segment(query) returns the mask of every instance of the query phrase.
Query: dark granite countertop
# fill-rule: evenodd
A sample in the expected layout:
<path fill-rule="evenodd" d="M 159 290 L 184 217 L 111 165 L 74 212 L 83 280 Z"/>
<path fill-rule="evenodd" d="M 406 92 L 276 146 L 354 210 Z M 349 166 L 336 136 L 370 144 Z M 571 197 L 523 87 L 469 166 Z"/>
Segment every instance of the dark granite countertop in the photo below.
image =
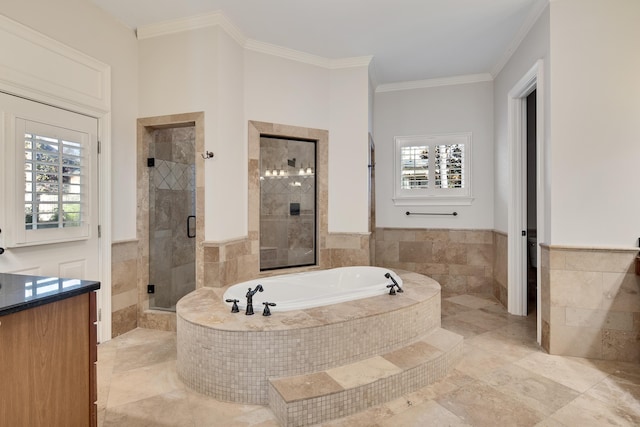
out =
<path fill-rule="evenodd" d="M 16 312 L 37 306 L 46 304 L 79 295 L 88 292 L 96 290 L 100 288 L 100 282 L 96 281 L 40 276 L 23 275 L 0 273 L 0 316 Z"/>

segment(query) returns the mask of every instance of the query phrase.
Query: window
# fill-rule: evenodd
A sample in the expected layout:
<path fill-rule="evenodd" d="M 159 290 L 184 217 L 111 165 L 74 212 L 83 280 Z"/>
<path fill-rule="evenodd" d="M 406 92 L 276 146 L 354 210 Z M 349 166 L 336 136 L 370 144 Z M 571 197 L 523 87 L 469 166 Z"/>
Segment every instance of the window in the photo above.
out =
<path fill-rule="evenodd" d="M 31 230 L 81 226 L 82 219 L 82 205 L 81 201 L 83 182 L 82 145 L 78 142 L 44 136 L 31 133 L 24 133 L 25 169 L 25 229 Z"/>
<path fill-rule="evenodd" d="M 394 204 L 399 205 L 457 205 L 470 204 L 472 200 L 471 193 L 471 133 L 460 133 L 458 134 L 411 136 L 395 137 L 394 188 Z"/>
<path fill-rule="evenodd" d="M 23 119 L 17 118 L 15 139 L 16 143 L 16 172 L 21 170 L 17 184 L 19 201 L 16 219 L 22 231 L 16 233 L 16 245 L 27 245 L 86 239 L 89 234 L 87 219 L 89 215 L 89 206 L 88 199 L 90 154 L 88 149 L 90 138 L 86 133 Z"/>

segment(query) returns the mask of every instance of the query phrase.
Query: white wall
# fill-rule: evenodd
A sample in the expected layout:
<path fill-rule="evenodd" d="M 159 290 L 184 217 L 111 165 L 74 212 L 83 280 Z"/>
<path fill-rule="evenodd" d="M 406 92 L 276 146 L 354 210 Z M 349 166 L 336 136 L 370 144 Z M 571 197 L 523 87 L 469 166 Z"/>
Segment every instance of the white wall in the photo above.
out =
<path fill-rule="evenodd" d="M 182 32 L 139 40 L 139 54 L 140 100 L 139 114 L 144 117 L 211 110 L 215 113 L 218 83 L 218 29 L 213 26 L 189 32 Z M 208 114 L 214 118 L 216 114 Z"/>
<path fill-rule="evenodd" d="M 636 247 L 640 231 L 640 191 L 638 187 L 638 170 L 640 159 L 640 0 L 558 0 L 551 3 L 551 197 L 551 242 L 555 244 Z"/>
<path fill-rule="evenodd" d="M 222 241 L 247 235 L 247 172 L 246 131 L 243 122 L 244 109 L 243 82 L 244 53 L 242 48 L 218 27 L 207 27 L 201 29 L 140 40 L 140 116 L 144 117 L 204 111 L 205 115 L 205 149 L 214 152 L 215 158 L 205 161 L 205 240 Z"/>
<path fill-rule="evenodd" d="M 329 203 L 328 227 L 330 232 L 366 232 L 368 227 L 367 165 L 368 147 L 368 66 L 338 69 L 330 69 L 248 50 L 245 55 L 245 96 L 246 120 L 262 121 L 297 126 L 329 130 Z"/>
<path fill-rule="evenodd" d="M 493 82 L 479 82 L 426 88 L 375 93 L 374 138 L 376 146 L 376 218 L 378 227 L 431 228 L 493 229 Z M 393 178 L 394 136 L 401 136 L 459 132 L 472 132 L 473 150 L 472 163 L 472 193 L 474 200 L 470 206 L 393 206 Z M 405 211 L 424 212 L 458 212 L 459 216 L 406 216 Z"/>
<path fill-rule="evenodd" d="M 205 228 L 205 240 L 222 241 L 247 236 L 247 121 L 252 120 L 329 130 L 329 231 L 367 232 L 367 194 L 368 66 L 332 70 L 243 48 L 217 26 L 196 30 L 140 40 L 140 116 L 152 116 L 199 111 L 205 111 L 205 149 L 215 152 L 215 159 L 205 162 Z"/>
<path fill-rule="evenodd" d="M 218 90 L 216 127 L 207 126 L 204 133 L 217 132 L 217 137 L 211 147 L 205 139 L 206 147 L 215 153 L 214 160 L 205 161 L 205 188 L 207 195 L 205 210 L 206 214 L 206 228 L 205 239 L 218 241 L 247 235 L 248 219 L 247 207 L 248 203 L 247 146 L 247 123 L 244 117 L 245 108 L 244 91 L 244 49 L 223 31 L 218 29 L 218 55 L 220 65 L 218 71 Z"/>
<path fill-rule="evenodd" d="M 0 13 L 37 31 L 111 66 L 112 107 L 111 126 L 111 143 L 112 167 L 115 172 L 112 176 L 112 240 L 132 239 L 136 237 L 136 171 L 135 167 L 136 139 L 135 119 L 137 115 L 138 102 L 137 89 L 137 62 L 138 46 L 134 32 L 120 24 L 92 3 L 85 1 L 63 0 L 3 0 L 0 9 Z"/>
<path fill-rule="evenodd" d="M 365 233 L 369 231 L 368 216 L 369 209 L 368 178 L 368 161 L 369 145 L 368 141 L 369 117 L 369 93 L 368 66 L 331 70 L 331 95 L 330 104 L 331 122 L 329 130 L 329 232 Z"/>
<path fill-rule="evenodd" d="M 545 115 L 544 119 L 545 127 L 545 146 L 549 145 L 549 92 L 551 85 L 548 78 L 549 72 L 549 8 L 547 7 L 506 64 L 494 80 L 494 124 L 495 146 L 494 159 L 495 169 L 494 186 L 495 190 L 494 219 L 495 229 L 507 233 L 508 229 L 508 211 L 510 178 L 509 174 L 510 162 L 508 134 L 508 93 L 535 64 L 537 60 L 543 59 L 545 67 L 545 81 L 543 97 Z M 539 241 L 549 243 L 549 223 L 547 218 L 546 236 L 538 236 Z M 544 191 L 549 194 L 548 175 Z M 548 169 L 549 159 L 547 158 L 543 167 Z M 549 216 L 548 210 L 545 217 Z M 548 201 L 545 206 L 549 206 Z"/>
<path fill-rule="evenodd" d="M 331 74 L 328 69 L 250 50 L 245 51 L 245 114 L 247 120 L 261 121 L 288 125 L 323 129 L 328 130 L 330 126 L 330 118 Z"/>

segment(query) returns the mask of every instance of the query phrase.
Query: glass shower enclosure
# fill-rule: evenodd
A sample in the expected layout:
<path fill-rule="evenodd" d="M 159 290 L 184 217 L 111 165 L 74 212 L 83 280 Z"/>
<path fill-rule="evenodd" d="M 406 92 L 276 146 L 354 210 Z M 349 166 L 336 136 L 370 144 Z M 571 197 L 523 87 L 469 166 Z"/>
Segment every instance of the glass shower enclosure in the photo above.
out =
<path fill-rule="evenodd" d="M 161 128 L 153 131 L 153 140 L 149 147 L 148 167 L 153 169 L 149 175 L 149 286 L 149 306 L 153 309 L 174 311 L 177 301 L 183 296 L 195 289 L 195 232 L 196 228 L 195 211 L 195 126 Z"/>
<path fill-rule="evenodd" d="M 312 140 L 276 137 L 262 135 L 260 139 L 260 269 L 265 270 L 312 265 L 316 264 L 316 241 L 317 237 L 316 226 L 316 141 Z"/>

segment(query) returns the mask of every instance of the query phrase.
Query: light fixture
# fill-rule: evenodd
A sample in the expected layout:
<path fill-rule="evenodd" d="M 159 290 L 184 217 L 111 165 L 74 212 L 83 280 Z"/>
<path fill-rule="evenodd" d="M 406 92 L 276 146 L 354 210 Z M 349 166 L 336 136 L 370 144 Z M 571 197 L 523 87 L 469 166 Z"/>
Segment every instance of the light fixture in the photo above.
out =
<path fill-rule="evenodd" d="M 310 175 L 313 174 L 313 171 L 310 165 L 309 165 L 306 170 L 306 173 Z"/>
<path fill-rule="evenodd" d="M 264 176 L 269 177 L 271 176 L 271 171 L 267 168 L 265 171 Z"/>
<path fill-rule="evenodd" d="M 305 170 L 302 166 L 301 164 L 301 168 L 300 168 L 298 173 L 299 175 L 303 175 L 305 174 Z"/>

